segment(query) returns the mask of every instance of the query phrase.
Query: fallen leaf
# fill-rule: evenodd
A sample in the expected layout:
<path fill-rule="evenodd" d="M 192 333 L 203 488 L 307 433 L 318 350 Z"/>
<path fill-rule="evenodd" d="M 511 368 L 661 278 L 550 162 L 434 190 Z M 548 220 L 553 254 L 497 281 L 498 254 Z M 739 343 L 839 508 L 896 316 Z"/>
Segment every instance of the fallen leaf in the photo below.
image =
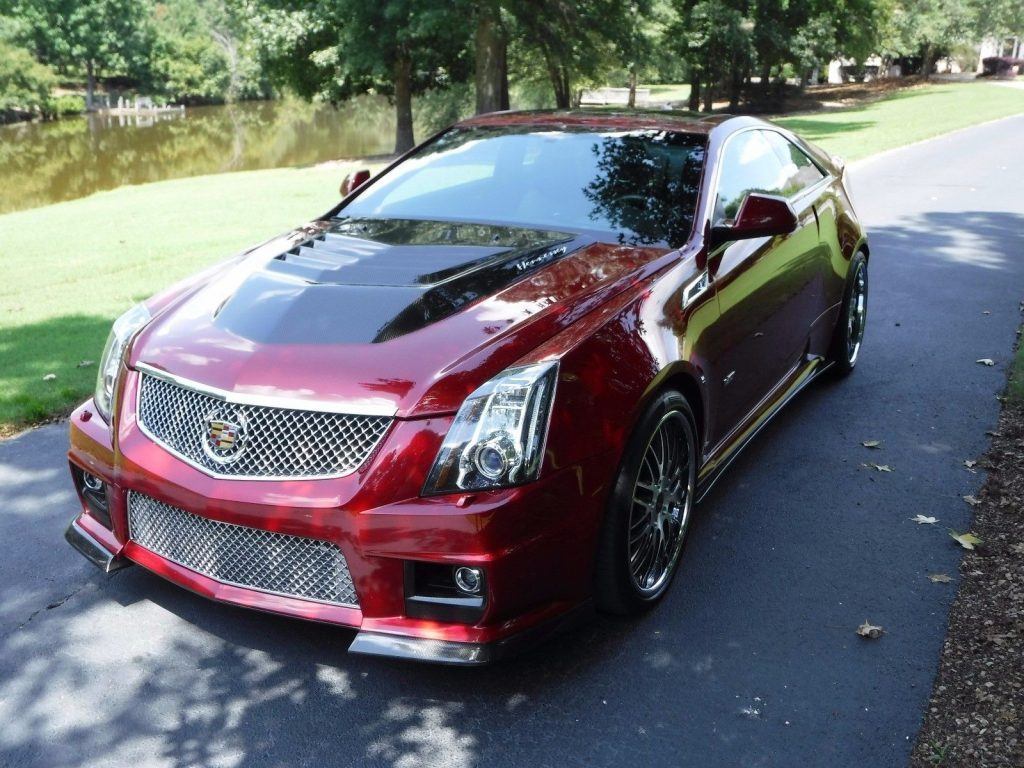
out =
<path fill-rule="evenodd" d="M 981 504 L 981 500 L 972 495 L 963 496 L 963 500 L 971 506 L 977 506 Z"/>
<path fill-rule="evenodd" d="M 981 364 L 985 366 L 994 366 L 995 364 L 994 360 L 987 358 L 977 359 L 975 363 Z"/>
<path fill-rule="evenodd" d="M 893 472 L 893 469 L 888 465 L 882 465 L 872 462 L 871 463 L 863 464 L 861 465 L 867 468 L 872 468 L 880 472 Z"/>
<path fill-rule="evenodd" d="M 942 573 L 935 573 L 933 574 L 928 574 L 928 578 L 934 583 L 947 583 L 951 582 L 951 578 L 949 575 Z"/>
<path fill-rule="evenodd" d="M 857 628 L 856 632 L 859 636 L 870 639 L 876 639 L 882 636 L 884 629 L 880 626 L 872 625 L 866 620 Z"/>
<path fill-rule="evenodd" d="M 56 374 L 52 373 L 51 373 L 44 375 L 42 378 L 43 381 L 52 381 L 56 379 L 57 378 Z"/>
<path fill-rule="evenodd" d="M 84 368 L 92 366 L 95 362 L 92 360 L 82 360 L 77 364 L 76 368 Z"/>
<path fill-rule="evenodd" d="M 974 550 L 978 545 L 982 544 L 982 540 L 974 534 L 969 532 L 961 534 L 951 529 L 950 528 L 949 535 L 965 549 L 970 550 Z"/>
<path fill-rule="evenodd" d="M 876 440 L 868 440 L 862 442 L 862 445 L 867 448 L 874 449 L 878 449 L 881 445 L 880 441 Z"/>
<path fill-rule="evenodd" d="M 919 514 L 909 519 L 919 524 L 933 524 L 939 521 L 934 517 L 930 517 Z"/>

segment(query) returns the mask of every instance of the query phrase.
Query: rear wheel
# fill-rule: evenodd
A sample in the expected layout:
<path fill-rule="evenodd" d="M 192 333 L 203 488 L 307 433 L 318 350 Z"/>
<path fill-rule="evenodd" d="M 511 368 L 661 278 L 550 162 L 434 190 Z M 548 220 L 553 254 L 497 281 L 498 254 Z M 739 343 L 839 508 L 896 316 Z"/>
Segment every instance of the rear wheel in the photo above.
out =
<path fill-rule="evenodd" d="M 863 339 L 867 315 L 868 281 L 867 260 L 862 252 L 858 252 L 851 261 L 848 280 L 840 315 L 835 328 L 830 354 L 830 359 L 839 375 L 848 375 L 854 368 L 858 358 Z"/>
<path fill-rule="evenodd" d="M 656 603 L 665 593 L 678 566 L 694 502 L 696 478 L 696 436 L 692 412 L 685 398 L 678 392 L 668 391 L 658 396 L 645 412 L 631 437 L 609 502 L 596 563 L 596 598 L 598 607 L 604 611 L 622 614 L 637 613 Z"/>

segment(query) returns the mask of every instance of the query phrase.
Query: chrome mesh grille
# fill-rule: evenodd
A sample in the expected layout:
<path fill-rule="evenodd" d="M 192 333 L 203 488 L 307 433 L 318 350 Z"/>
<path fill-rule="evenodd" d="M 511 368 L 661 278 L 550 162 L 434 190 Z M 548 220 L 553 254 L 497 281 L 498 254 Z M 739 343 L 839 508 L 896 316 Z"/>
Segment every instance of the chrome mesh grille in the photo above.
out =
<path fill-rule="evenodd" d="M 329 542 L 216 521 L 183 510 L 130 490 L 128 497 L 129 538 L 147 549 L 167 559 L 217 581 L 237 586 L 288 596 L 347 606 L 358 607 L 358 600 L 344 555 L 337 546 Z"/>
<path fill-rule="evenodd" d="M 339 414 L 233 403 L 147 374 L 142 374 L 137 417 L 144 432 L 194 466 L 214 475 L 239 478 L 297 478 L 334 477 L 350 473 L 361 465 L 379 442 L 391 422 L 389 417 Z M 244 431 L 231 451 L 217 451 L 208 447 L 210 418 L 222 419 L 242 425 Z"/>

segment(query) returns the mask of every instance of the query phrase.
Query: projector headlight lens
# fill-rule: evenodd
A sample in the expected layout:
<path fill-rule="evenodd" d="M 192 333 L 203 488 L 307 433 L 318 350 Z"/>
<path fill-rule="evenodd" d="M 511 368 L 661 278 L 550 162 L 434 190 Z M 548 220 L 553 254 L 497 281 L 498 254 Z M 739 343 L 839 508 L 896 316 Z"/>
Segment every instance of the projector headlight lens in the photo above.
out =
<path fill-rule="evenodd" d="M 558 369 L 557 361 L 508 369 L 473 392 L 462 405 L 437 456 L 424 487 L 424 495 L 499 488 L 521 484 L 536 479 L 540 470 Z"/>

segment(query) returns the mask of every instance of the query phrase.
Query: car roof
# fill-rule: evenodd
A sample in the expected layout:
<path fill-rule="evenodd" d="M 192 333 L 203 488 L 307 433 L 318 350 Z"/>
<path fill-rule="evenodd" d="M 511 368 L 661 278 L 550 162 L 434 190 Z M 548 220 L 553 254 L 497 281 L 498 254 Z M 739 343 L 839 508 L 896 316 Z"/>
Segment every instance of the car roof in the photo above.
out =
<path fill-rule="evenodd" d="M 619 111 L 611 109 L 592 109 L 519 111 L 510 111 L 489 113 L 469 118 L 456 124 L 461 127 L 535 126 L 540 129 L 554 127 L 590 128 L 597 130 L 630 130 L 657 129 L 706 135 L 720 126 L 730 129 L 764 122 L 754 118 L 729 115 L 701 115 L 693 112 L 669 110 L 639 110 Z"/>

